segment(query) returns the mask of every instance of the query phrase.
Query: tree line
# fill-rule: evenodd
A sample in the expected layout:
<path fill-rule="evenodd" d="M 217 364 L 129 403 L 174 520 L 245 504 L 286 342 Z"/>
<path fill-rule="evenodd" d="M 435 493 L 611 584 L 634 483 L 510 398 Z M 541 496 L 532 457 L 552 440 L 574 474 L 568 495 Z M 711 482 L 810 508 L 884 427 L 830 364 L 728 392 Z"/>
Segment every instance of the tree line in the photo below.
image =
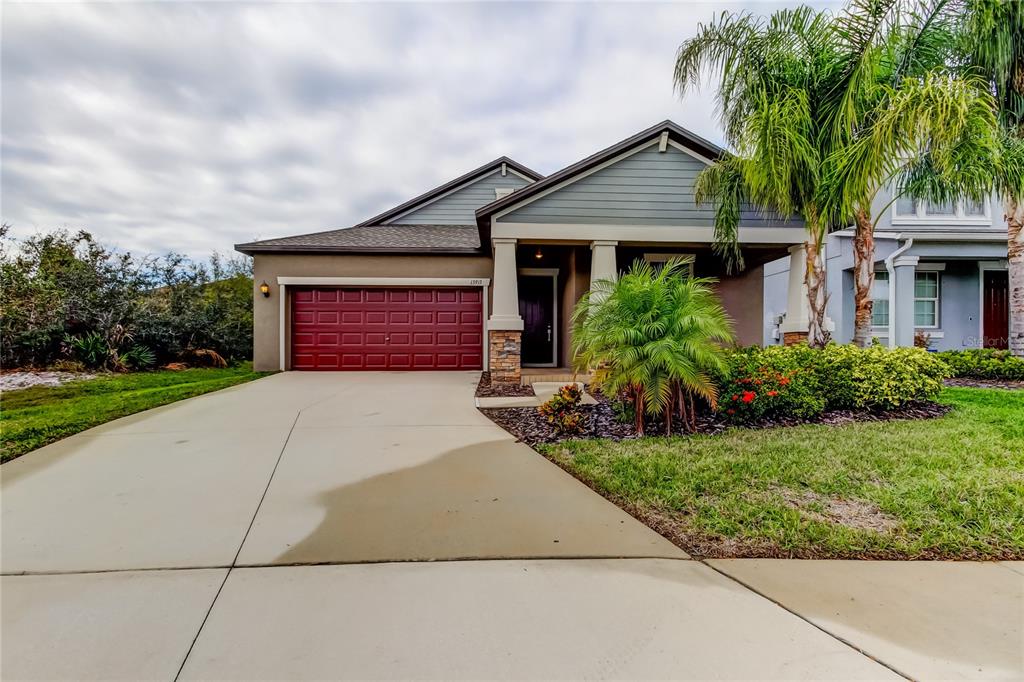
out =
<path fill-rule="evenodd" d="M 195 262 L 175 252 L 157 257 L 138 257 L 106 248 L 85 231 L 60 231 L 35 235 L 19 241 L 10 238 L 6 224 L 0 230 L 0 363 L 4 368 L 49 366 L 120 370 L 139 369 L 169 362 L 218 363 L 215 353 L 230 362 L 251 358 L 253 285 L 250 259 L 212 256 L 208 262 Z"/>

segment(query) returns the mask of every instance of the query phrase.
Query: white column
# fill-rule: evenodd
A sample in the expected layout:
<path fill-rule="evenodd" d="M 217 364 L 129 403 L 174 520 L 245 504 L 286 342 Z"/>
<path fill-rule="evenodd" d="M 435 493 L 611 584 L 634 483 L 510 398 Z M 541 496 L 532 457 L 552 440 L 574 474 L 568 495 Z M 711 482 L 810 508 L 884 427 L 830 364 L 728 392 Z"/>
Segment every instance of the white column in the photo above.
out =
<path fill-rule="evenodd" d="M 519 310 L 517 283 L 516 238 L 494 238 L 492 241 L 494 249 L 493 306 L 488 325 L 488 330 L 522 330 L 524 326 Z"/>
<path fill-rule="evenodd" d="M 889 284 L 894 287 L 892 298 L 895 306 L 890 305 L 890 313 L 892 317 L 894 338 L 890 340 L 890 346 L 913 347 L 915 328 L 914 321 L 915 277 L 916 267 L 919 261 L 919 256 L 899 256 L 893 262 L 895 277 L 895 282 Z"/>
<path fill-rule="evenodd" d="M 598 240 L 591 243 L 592 254 L 591 275 L 591 289 L 593 289 L 593 283 L 602 280 L 616 281 L 618 272 L 616 261 L 616 251 L 617 241 Z"/>
<path fill-rule="evenodd" d="M 806 271 L 806 252 L 803 244 L 799 244 L 789 247 L 790 258 L 787 297 L 787 305 L 785 317 L 780 329 L 783 333 L 792 332 L 807 332 L 809 328 L 809 308 L 807 290 L 805 279 Z"/>

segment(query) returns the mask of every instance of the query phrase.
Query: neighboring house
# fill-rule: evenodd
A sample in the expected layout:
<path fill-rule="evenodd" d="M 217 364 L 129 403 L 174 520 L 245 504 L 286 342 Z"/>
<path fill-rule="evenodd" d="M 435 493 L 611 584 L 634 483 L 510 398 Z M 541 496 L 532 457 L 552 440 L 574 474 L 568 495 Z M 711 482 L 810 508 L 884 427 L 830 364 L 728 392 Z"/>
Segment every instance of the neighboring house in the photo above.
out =
<path fill-rule="evenodd" d="M 893 202 L 891 195 L 878 197 L 873 208 L 878 220 L 875 232 L 876 245 L 875 280 L 873 291 L 873 337 L 889 346 L 910 346 L 927 337 L 932 349 L 943 350 L 984 347 L 1006 348 L 1008 344 L 1009 314 L 1007 255 L 1007 231 L 1000 204 L 994 199 L 988 202 L 957 201 L 946 205 L 935 205 L 905 197 Z M 826 264 L 829 299 L 827 312 L 833 326 L 832 337 L 840 343 L 852 342 L 854 331 L 853 228 L 831 233 L 826 242 Z M 800 252 L 765 266 L 765 344 L 781 343 L 789 320 L 785 310 L 794 306 L 787 298 L 794 281 L 800 283 L 804 261 Z M 798 267 L 790 269 L 791 259 Z"/>
<path fill-rule="evenodd" d="M 697 174 L 723 152 L 720 148 L 667 120 L 545 178 L 505 156 L 353 227 L 237 245 L 239 251 L 254 256 L 254 280 L 258 289 L 254 305 L 254 364 L 257 369 L 346 370 L 490 369 L 496 381 L 519 381 L 521 366 L 570 366 L 570 316 L 577 301 L 596 279 L 614 278 L 638 258 L 658 263 L 671 258 L 686 258 L 694 275 L 720 278 L 717 290 L 743 344 L 761 343 L 764 325 L 762 264 L 776 260 L 805 238 L 802 224 L 746 210 L 738 233 L 747 265 L 743 272 L 729 276 L 712 249 L 714 208 L 695 204 L 692 187 Z"/>

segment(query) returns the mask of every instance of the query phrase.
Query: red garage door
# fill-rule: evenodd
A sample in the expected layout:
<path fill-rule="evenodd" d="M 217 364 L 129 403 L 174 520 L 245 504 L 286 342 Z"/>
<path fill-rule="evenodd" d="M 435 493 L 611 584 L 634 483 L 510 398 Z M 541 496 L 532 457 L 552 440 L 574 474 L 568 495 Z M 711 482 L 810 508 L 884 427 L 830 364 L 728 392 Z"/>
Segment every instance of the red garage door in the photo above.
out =
<path fill-rule="evenodd" d="M 299 370 L 403 370 L 482 369 L 483 311 L 481 289 L 429 288 L 346 288 L 342 289 L 301 289 L 293 292 L 292 367 Z"/>

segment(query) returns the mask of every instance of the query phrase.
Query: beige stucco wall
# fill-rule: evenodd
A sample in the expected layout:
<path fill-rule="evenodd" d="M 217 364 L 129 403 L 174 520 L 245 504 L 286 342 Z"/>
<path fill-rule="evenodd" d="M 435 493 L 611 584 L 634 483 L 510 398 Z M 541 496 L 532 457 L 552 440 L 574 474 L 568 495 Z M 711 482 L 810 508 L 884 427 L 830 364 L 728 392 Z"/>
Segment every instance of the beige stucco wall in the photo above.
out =
<path fill-rule="evenodd" d="M 733 320 L 737 343 L 744 346 L 751 345 L 761 345 L 763 334 L 763 266 L 750 268 L 735 276 L 722 276 L 716 286 L 716 290 L 726 311 Z"/>
<path fill-rule="evenodd" d="M 279 343 L 280 325 L 278 277 L 420 277 L 491 278 L 493 267 L 491 258 L 483 256 L 418 255 L 400 256 L 308 254 L 267 254 L 254 256 L 254 367 L 258 370 L 275 370 L 279 368 Z M 264 280 L 271 286 L 271 296 L 265 299 L 259 292 L 258 287 Z M 286 324 L 290 317 L 290 310 L 286 310 Z"/>

